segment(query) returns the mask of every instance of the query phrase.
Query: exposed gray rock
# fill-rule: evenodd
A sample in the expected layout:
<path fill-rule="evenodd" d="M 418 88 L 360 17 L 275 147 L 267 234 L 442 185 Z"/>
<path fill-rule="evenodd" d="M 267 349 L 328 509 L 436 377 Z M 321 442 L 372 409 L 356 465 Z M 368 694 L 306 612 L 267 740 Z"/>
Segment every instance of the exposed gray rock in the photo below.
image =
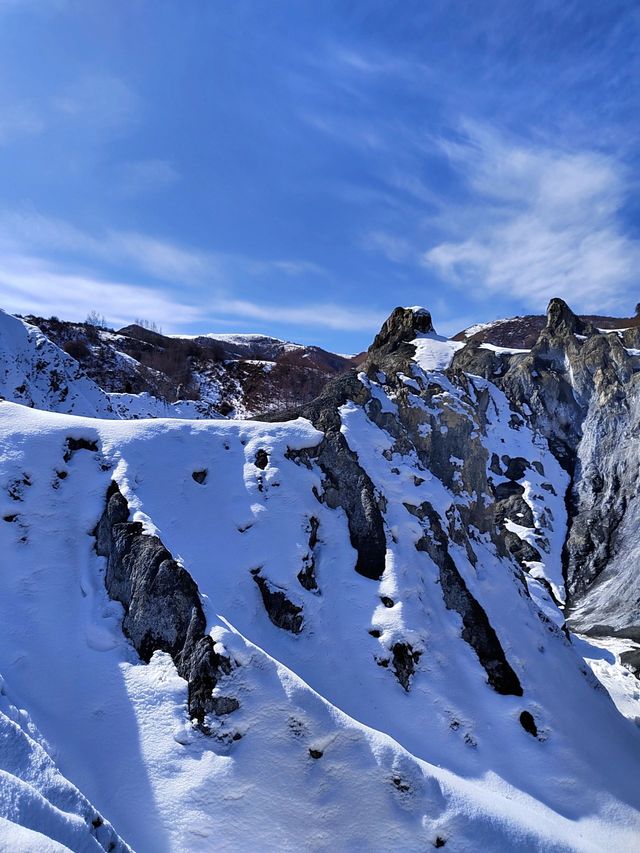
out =
<path fill-rule="evenodd" d="M 269 462 L 269 457 L 265 450 L 261 448 L 257 452 L 255 458 L 255 465 L 262 470 L 266 469 Z"/>
<path fill-rule="evenodd" d="M 341 431 L 339 407 L 351 399 L 364 404 L 370 396 L 354 375 L 348 374 L 336 380 L 327 387 L 319 398 L 297 413 L 309 418 L 316 427 L 324 432 L 324 438 L 317 447 L 298 454 L 304 458 L 313 459 L 320 467 L 325 477 L 323 499 L 332 508 L 342 507 L 347 515 L 351 543 L 357 552 L 356 571 L 368 578 L 379 579 L 384 571 L 386 552 L 386 541 L 382 516 L 372 482 L 358 461 L 356 454 L 351 451 Z"/>
<path fill-rule="evenodd" d="M 440 581 L 446 607 L 460 614 L 463 624 L 462 637 L 473 648 L 486 672 L 490 684 L 499 693 L 521 696 L 523 691 L 517 676 L 508 662 L 495 632 L 488 619 L 487 615 L 468 589 L 448 551 L 447 539 L 440 523 L 439 517 L 429 502 L 424 502 L 420 508 L 423 517 L 429 524 L 428 530 L 416 545 L 417 549 L 427 552 L 440 571 Z"/>
<path fill-rule="evenodd" d="M 94 452 L 98 452 L 98 447 L 96 441 L 92 439 L 68 437 L 65 442 L 65 448 L 63 456 L 65 462 L 68 462 L 77 451 L 82 449 Z"/>
<path fill-rule="evenodd" d="M 525 710 L 520 713 L 519 719 L 523 729 L 534 737 L 537 737 L 538 731 L 533 715 L 529 711 Z"/>
<path fill-rule="evenodd" d="M 397 307 L 385 322 L 370 348 L 369 353 L 376 352 L 379 356 L 384 355 L 396 349 L 400 344 L 408 342 L 416 338 L 419 334 L 433 332 L 434 330 L 430 313 L 424 307 L 420 309 Z"/>
<path fill-rule="evenodd" d="M 410 682 L 415 670 L 416 665 L 421 657 L 421 653 L 413 649 L 410 644 L 397 642 L 392 646 L 392 668 L 399 682 L 406 691 L 409 691 Z"/>
<path fill-rule="evenodd" d="M 156 650 L 170 654 L 180 675 L 188 681 L 190 715 L 203 725 L 206 714 L 215 713 L 221 701 L 212 697 L 212 691 L 222 676 L 229 674 L 232 668 L 231 661 L 214 650 L 213 640 L 206 632 L 206 621 L 197 587 L 188 572 L 173 559 L 158 537 L 145 534 L 140 523 L 129 521 L 129 506 L 113 480 L 107 494 L 106 506 L 95 531 L 97 553 L 107 559 L 105 584 L 110 597 L 120 602 L 124 608 L 123 630 L 142 659 L 147 663 Z M 227 699 L 223 713 L 229 713 L 235 700 Z"/>
<path fill-rule="evenodd" d="M 511 480 L 516 481 L 522 479 L 525 475 L 527 468 L 531 467 L 526 459 L 522 457 L 510 457 L 507 455 L 502 455 L 502 461 L 506 468 L 504 472 L 504 476 Z"/>
<path fill-rule="evenodd" d="M 314 592 L 318 591 L 318 585 L 315 573 L 315 563 L 314 550 L 317 544 L 318 539 L 317 535 L 319 527 L 319 522 L 317 518 L 313 516 L 309 518 L 309 535 L 308 544 L 309 550 L 303 559 L 303 567 L 297 576 L 300 583 L 306 590 Z"/>
<path fill-rule="evenodd" d="M 620 656 L 621 663 L 631 671 L 638 678 L 640 678 L 640 647 L 623 652 Z"/>
<path fill-rule="evenodd" d="M 298 635 L 304 627 L 303 612 L 302 608 L 292 603 L 286 596 L 284 591 L 275 587 L 264 577 L 260 574 L 259 570 L 253 570 L 252 575 L 260 591 L 264 605 L 270 620 L 277 627 Z"/>
<path fill-rule="evenodd" d="M 567 501 L 570 525 L 564 552 L 564 564 L 569 622 L 577 631 L 640 638 L 640 573 L 637 569 L 640 551 L 636 535 L 640 518 L 637 502 L 637 460 L 640 454 L 640 437 L 637 427 L 640 420 L 640 364 L 624 349 L 640 336 L 637 325 L 623 333 L 601 333 L 592 322 L 577 317 L 561 299 L 550 301 L 545 326 L 541 329 L 529 353 L 507 356 L 508 367 L 503 370 L 476 345 L 466 347 L 455 354 L 453 366 L 482 375 L 499 385 L 515 408 L 546 436 L 557 458 L 573 478 Z M 509 487 L 500 484 L 495 488 L 498 494 Z M 542 487 L 553 493 L 555 488 L 549 483 Z"/>
<path fill-rule="evenodd" d="M 405 505 L 408 510 L 422 515 L 426 531 L 419 549 L 428 551 L 439 567 L 445 605 L 460 614 L 463 624 L 462 638 L 471 645 L 487 673 L 489 684 L 499 692 L 521 695 L 522 688 L 482 607 L 468 590 L 447 548 L 447 535 L 464 548 L 472 565 L 477 560 L 467 532 L 471 528 L 490 535 L 500 554 L 509 557 L 502 518 L 496 523 L 495 500 L 487 475 L 488 454 L 481 438 L 490 397 L 486 389 L 477 388 L 462 370 L 449 371 L 449 378 L 461 391 L 465 402 L 463 408 L 445 403 L 442 386 L 435 382 L 419 392 L 425 408 L 412 406 L 409 394 L 416 394 L 399 377 L 412 374 L 415 349 L 410 342 L 423 332 L 433 332 L 429 312 L 396 308 L 371 347 L 360 369 L 373 384 L 385 376 L 385 387 L 393 392 L 397 414 L 383 410 L 379 400 L 372 396 L 369 386 L 352 374 L 341 377 L 329 385 L 315 402 L 289 414 L 290 418 L 300 414 L 310 419 L 326 436 L 317 448 L 296 455 L 300 461 L 317 463 L 324 474 L 324 492 L 320 497 L 331 508 L 342 507 L 347 516 L 351 541 L 357 553 L 356 571 L 375 580 L 382 577 L 386 561 L 385 505 L 341 432 L 340 407 L 350 400 L 364 408 L 370 420 L 390 435 L 395 443 L 387 458 L 395 452 L 417 459 L 417 467 L 433 473 L 453 492 L 465 492 L 469 497 L 448 517 L 446 534 L 437 513 Z M 405 643 L 396 643 L 387 656 L 376 659 L 380 666 L 391 667 L 404 688 L 408 690 L 416 662 L 423 651 Z M 521 496 L 524 487 L 508 479 L 504 499 Z M 510 465 L 513 476 L 528 462 L 517 460 Z M 395 607 L 394 600 L 383 594 L 380 600 L 385 607 Z M 465 460 L 461 468 L 452 462 L 452 457 Z M 514 577 L 522 577 L 514 563 Z M 527 595 L 525 584 L 520 581 L 522 594 Z"/>

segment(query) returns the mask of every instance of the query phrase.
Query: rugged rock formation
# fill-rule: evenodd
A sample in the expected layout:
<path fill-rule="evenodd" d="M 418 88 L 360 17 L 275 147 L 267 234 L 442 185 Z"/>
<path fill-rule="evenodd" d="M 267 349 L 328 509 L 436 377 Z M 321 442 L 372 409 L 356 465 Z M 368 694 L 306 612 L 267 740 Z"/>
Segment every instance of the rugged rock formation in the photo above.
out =
<path fill-rule="evenodd" d="M 415 339 L 418 334 L 426 334 L 434 331 L 430 312 L 423 308 L 409 308 L 397 307 L 384 323 L 369 349 L 369 353 L 375 352 L 382 355 L 395 351 L 403 343 L 407 343 Z"/>
<path fill-rule="evenodd" d="M 206 621 L 196 584 L 186 570 L 173 559 L 158 537 L 145 534 L 140 523 L 129 521 L 129 506 L 114 480 L 107 494 L 106 507 L 96 529 L 96 552 L 107 559 L 105 583 L 110 596 L 124 606 L 123 630 L 142 659 L 148 663 L 155 651 L 163 651 L 170 654 L 180 675 L 187 680 L 189 688 L 189 712 L 204 727 L 206 715 L 212 713 L 229 713 L 240 706 L 234 697 L 213 697 L 212 692 L 221 678 L 230 673 L 232 666 L 230 659 L 216 652 L 212 638 L 206 632 Z"/>
<path fill-rule="evenodd" d="M 266 579 L 262 577 L 258 568 L 252 572 L 254 580 L 259 588 L 266 611 L 272 623 L 278 627 L 297 635 L 302 631 L 304 624 L 302 608 L 292 603 L 287 597 L 284 591 L 276 588 Z"/>
<path fill-rule="evenodd" d="M 290 413 L 291 417 L 301 415 L 308 418 L 325 436 L 319 446 L 311 451 L 305 451 L 304 456 L 313 458 L 323 472 L 325 478 L 322 499 L 330 508 L 343 507 L 348 519 L 351 542 L 357 553 L 356 571 L 368 578 L 379 579 L 384 571 L 386 546 L 382 514 L 371 479 L 359 464 L 356 454 L 351 451 L 341 431 L 341 421 L 338 409 L 350 399 L 365 401 L 366 395 L 362 386 L 354 375 L 347 375 L 329 386 L 313 403 L 298 412 Z"/>
<path fill-rule="evenodd" d="M 502 521 L 506 499 L 524 490 L 517 483 L 507 490 L 501 484 L 493 491 L 486 474 L 487 454 L 481 439 L 489 397 L 487 393 L 471 386 L 466 376 L 458 371 L 451 376 L 460 399 L 450 400 L 452 394 L 436 380 L 425 386 L 421 380 L 412 379 L 415 349 L 411 342 L 421 336 L 434 334 L 430 314 L 425 309 L 395 309 L 372 344 L 358 374 L 354 372 L 334 380 L 313 403 L 289 414 L 306 416 L 325 435 L 318 447 L 299 455 L 308 463 L 311 459 L 324 473 L 322 501 L 332 508 L 341 507 L 346 513 L 352 545 L 357 552 L 356 571 L 373 580 L 380 580 L 385 570 L 387 545 L 386 498 L 377 488 L 345 437 L 342 410 L 351 403 L 366 410 L 369 419 L 393 438 L 393 452 L 413 459 L 417 469 L 435 473 L 449 488 L 476 496 L 470 501 L 464 500 L 450 517 L 446 534 L 438 514 L 427 502 L 417 505 L 405 504 L 406 511 L 420 520 L 425 531 L 414 547 L 427 554 L 438 567 L 445 605 L 459 614 L 463 622 L 462 637 L 473 648 L 487 674 L 489 684 L 499 693 L 522 695 L 521 686 L 482 607 L 472 595 L 448 550 L 447 537 L 462 545 L 473 564 L 476 558 L 470 536 L 489 533 L 500 552 L 508 555 Z M 409 690 L 411 679 L 423 651 L 407 642 L 396 642 L 379 661 L 386 666 L 391 658 L 393 671 L 405 690 Z M 507 458 L 507 470 L 513 479 L 520 477 L 527 460 Z M 395 412 L 384 411 L 379 392 L 393 396 Z M 503 504 L 503 515 L 495 522 L 495 501 Z M 461 470 L 452 460 L 465 460 Z M 416 391 L 422 400 L 416 405 Z"/>
<path fill-rule="evenodd" d="M 522 688 L 517 676 L 508 662 L 494 630 L 482 608 L 470 593 L 448 550 L 447 538 L 441 526 L 437 513 L 426 501 L 420 508 L 420 515 L 428 524 L 426 534 L 416 544 L 417 550 L 427 552 L 438 566 L 440 570 L 440 581 L 446 607 L 459 613 L 463 623 L 462 638 L 471 645 L 487 673 L 489 682 L 496 691 L 503 694 L 522 695 Z"/>
<path fill-rule="evenodd" d="M 512 354 L 489 351 L 476 342 L 457 352 L 452 365 L 472 373 L 479 373 L 502 388 L 516 410 L 546 436 L 555 454 L 573 478 L 567 499 L 570 518 L 564 558 L 570 622 L 579 630 L 607 635 L 614 634 L 640 640 L 640 575 L 636 569 L 639 553 L 634 532 L 638 524 L 637 493 L 637 461 L 640 445 L 637 434 L 639 411 L 639 358 L 630 344 L 637 340 L 637 317 L 630 328 L 602 332 L 604 318 L 578 318 L 561 299 L 550 302 L 546 323 L 529 352 Z"/>

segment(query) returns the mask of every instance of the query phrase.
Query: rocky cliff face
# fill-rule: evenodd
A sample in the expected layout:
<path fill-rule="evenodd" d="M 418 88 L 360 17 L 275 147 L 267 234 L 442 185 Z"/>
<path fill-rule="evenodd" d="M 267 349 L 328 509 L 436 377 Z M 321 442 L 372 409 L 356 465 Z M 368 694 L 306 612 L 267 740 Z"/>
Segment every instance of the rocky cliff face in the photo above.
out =
<path fill-rule="evenodd" d="M 569 527 L 563 555 L 570 623 L 581 631 L 640 639 L 640 574 L 637 570 L 637 544 L 635 534 L 637 511 L 638 406 L 640 354 L 636 347 L 639 331 L 637 325 L 622 329 L 604 330 L 573 314 L 565 303 L 557 299 L 550 302 L 546 323 L 529 351 L 520 353 L 471 342 L 455 355 L 453 366 L 485 376 L 503 390 L 513 406 L 543 434 L 572 480 L 567 497 Z"/>

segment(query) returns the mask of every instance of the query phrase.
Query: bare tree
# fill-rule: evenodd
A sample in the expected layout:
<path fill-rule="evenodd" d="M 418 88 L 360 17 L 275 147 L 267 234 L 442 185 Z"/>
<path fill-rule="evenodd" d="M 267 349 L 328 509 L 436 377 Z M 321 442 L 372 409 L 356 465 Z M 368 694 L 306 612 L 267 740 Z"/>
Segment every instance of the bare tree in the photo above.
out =
<path fill-rule="evenodd" d="M 105 329 L 107 325 L 105 317 L 93 309 L 87 316 L 86 320 L 86 324 L 95 328 L 100 329 Z"/>
<path fill-rule="evenodd" d="M 139 326 L 144 329 L 151 331 L 158 334 L 162 334 L 162 329 L 156 322 L 141 318 L 134 319 L 134 324 Z"/>

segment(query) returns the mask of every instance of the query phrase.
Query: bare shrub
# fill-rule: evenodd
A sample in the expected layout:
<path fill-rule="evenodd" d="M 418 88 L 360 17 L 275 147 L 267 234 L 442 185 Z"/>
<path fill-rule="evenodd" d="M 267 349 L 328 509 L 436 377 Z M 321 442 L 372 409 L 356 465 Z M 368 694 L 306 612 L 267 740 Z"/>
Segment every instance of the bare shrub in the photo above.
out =
<path fill-rule="evenodd" d="M 67 341 L 63 344 L 63 348 L 66 353 L 76 360 L 80 360 L 90 355 L 90 350 L 85 340 L 78 338 Z"/>

